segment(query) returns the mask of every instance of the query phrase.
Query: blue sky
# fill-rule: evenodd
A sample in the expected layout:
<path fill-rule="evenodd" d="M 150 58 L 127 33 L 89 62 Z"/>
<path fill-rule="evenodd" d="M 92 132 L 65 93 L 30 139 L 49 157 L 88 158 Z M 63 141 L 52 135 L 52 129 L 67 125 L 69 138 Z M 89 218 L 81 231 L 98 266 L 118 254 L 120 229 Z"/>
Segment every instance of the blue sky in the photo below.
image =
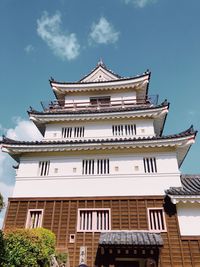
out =
<path fill-rule="evenodd" d="M 192 123 L 198 131 L 200 127 L 200 109 L 199 105 L 200 91 L 200 33 L 199 29 L 200 21 L 199 11 L 200 7 L 200 0 L 103 0 L 42 0 L 29 1 L 25 0 L 0 0 L 0 7 L 1 12 L 0 21 L 1 42 L 0 57 L 1 100 L 0 111 L 0 134 L 6 134 L 12 138 L 21 139 L 39 138 L 32 125 L 28 122 L 27 109 L 31 106 L 40 110 L 40 100 L 53 100 L 54 96 L 50 88 L 48 80 L 51 76 L 58 81 L 74 81 L 78 80 L 96 66 L 98 61 L 101 57 L 108 68 L 123 76 L 131 76 L 143 73 L 147 69 L 151 70 L 152 74 L 150 86 L 150 94 L 159 94 L 160 102 L 167 98 L 170 103 L 170 110 L 167 120 L 164 134 L 177 133 L 188 128 Z M 0 154 L 0 190 L 6 198 L 12 190 L 14 172 L 11 167 L 14 163 L 9 160 L 4 154 Z M 197 141 L 190 151 L 181 169 L 185 173 L 200 173 L 200 142 L 197 135 Z"/>

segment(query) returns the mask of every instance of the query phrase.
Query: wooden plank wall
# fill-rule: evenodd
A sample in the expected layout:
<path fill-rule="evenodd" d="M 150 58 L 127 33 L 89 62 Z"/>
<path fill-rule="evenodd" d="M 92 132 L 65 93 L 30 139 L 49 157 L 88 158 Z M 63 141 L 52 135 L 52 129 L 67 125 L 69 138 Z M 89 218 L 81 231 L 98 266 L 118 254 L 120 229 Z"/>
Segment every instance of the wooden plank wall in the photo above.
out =
<path fill-rule="evenodd" d="M 27 212 L 27 210 L 36 208 L 40 209 L 44 209 L 43 227 L 51 230 L 57 235 L 57 248 L 60 250 L 69 252 L 70 267 L 77 267 L 79 264 L 79 258 L 80 246 L 87 246 L 87 263 L 89 267 L 94 266 L 95 259 L 98 245 L 99 233 L 77 233 L 76 229 L 77 219 L 77 208 L 111 208 L 111 216 L 112 230 L 148 230 L 147 209 L 149 207 L 163 207 L 163 198 L 158 198 L 154 199 L 150 197 L 144 198 L 125 197 L 117 198 L 75 199 L 73 198 L 69 199 L 65 198 L 61 199 L 42 199 L 38 200 L 28 199 L 10 199 L 9 205 L 5 222 L 5 229 L 12 227 L 25 227 Z M 200 267 L 200 239 L 186 238 L 180 238 L 179 229 L 176 215 L 170 216 L 166 214 L 167 233 L 161 233 L 164 241 L 164 246 L 161 250 L 159 266 L 164 267 Z M 74 243 L 69 243 L 70 234 L 75 234 L 76 239 Z"/>

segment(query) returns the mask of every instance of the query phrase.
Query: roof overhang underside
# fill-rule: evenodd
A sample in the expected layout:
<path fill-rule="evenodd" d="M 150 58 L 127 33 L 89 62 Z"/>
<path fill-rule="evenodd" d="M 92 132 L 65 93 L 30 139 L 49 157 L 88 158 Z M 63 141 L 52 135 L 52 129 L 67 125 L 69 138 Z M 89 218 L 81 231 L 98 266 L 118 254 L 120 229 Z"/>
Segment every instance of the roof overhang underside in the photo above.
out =
<path fill-rule="evenodd" d="M 20 156 L 24 153 L 47 152 L 56 152 L 75 151 L 79 151 L 104 150 L 129 149 L 138 148 L 138 149 L 150 147 L 153 148 L 158 148 L 167 147 L 175 149 L 177 156 L 179 167 L 182 163 L 189 149 L 194 142 L 195 135 L 193 135 L 193 138 L 187 136 L 178 138 L 168 138 L 160 139 L 154 138 L 146 139 L 132 139 L 98 140 L 72 141 L 65 141 L 59 142 L 61 141 L 41 142 L 19 142 L 7 144 L 2 144 L 2 150 L 10 154 L 14 159 L 18 161 Z"/>
<path fill-rule="evenodd" d="M 120 246 L 124 246 L 141 247 L 139 246 L 146 247 L 150 247 L 148 248 L 155 247 L 159 247 L 163 246 L 163 241 L 161 236 L 160 233 L 154 233 L 145 231 L 143 232 L 139 232 L 129 231 L 125 232 L 121 231 L 123 232 L 109 232 L 101 233 L 99 241 L 99 245 L 102 246 L 113 246 L 111 247 Z"/>

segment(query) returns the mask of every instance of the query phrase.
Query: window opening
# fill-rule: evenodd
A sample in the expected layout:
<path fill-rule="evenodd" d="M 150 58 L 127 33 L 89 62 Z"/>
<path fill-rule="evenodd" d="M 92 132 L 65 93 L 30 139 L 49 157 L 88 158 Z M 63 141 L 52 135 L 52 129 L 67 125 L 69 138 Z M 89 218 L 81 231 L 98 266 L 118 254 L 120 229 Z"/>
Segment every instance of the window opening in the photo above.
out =
<path fill-rule="evenodd" d="M 145 173 L 157 173 L 157 167 L 156 158 L 154 157 L 147 158 L 149 157 L 145 158 L 143 158 L 144 169 Z"/>
<path fill-rule="evenodd" d="M 101 97 L 90 97 L 90 104 L 93 106 L 108 106 L 110 103 L 110 96 L 103 96 Z"/>
<path fill-rule="evenodd" d="M 149 208 L 148 211 L 149 228 L 150 230 L 155 231 L 164 231 L 166 230 L 166 226 L 164 212 L 162 208 Z"/>
<path fill-rule="evenodd" d="M 73 138 L 73 137 L 75 138 L 84 137 L 84 126 L 79 126 L 81 127 L 63 127 L 62 130 L 62 138 Z"/>
<path fill-rule="evenodd" d="M 37 228 L 42 226 L 42 220 L 43 214 L 43 210 L 28 210 L 27 222 L 26 223 L 26 228 Z"/>
<path fill-rule="evenodd" d="M 82 174 L 86 175 L 99 174 L 109 174 L 110 170 L 109 161 L 109 159 L 96 159 L 98 160 L 90 159 L 84 159 L 86 160 L 82 160 Z"/>
<path fill-rule="evenodd" d="M 98 231 L 96 232 L 102 231 L 106 231 L 110 230 L 110 209 L 79 209 L 78 212 L 78 217 L 77 230 L 80 231 Z"/>
<path fill-rule="evenodd" d="M 136 125 L 134 124 L 128 124 L 124 125 L 112 125 L 112 134 L 115 136 L 132 135 L 136 135 Z"/>
<path fill-rule="evenodd" d="M 47 176 L 49 173 L 50 161 L 40 161 L 39 164 L 39 175 L 42 176 Z"/>

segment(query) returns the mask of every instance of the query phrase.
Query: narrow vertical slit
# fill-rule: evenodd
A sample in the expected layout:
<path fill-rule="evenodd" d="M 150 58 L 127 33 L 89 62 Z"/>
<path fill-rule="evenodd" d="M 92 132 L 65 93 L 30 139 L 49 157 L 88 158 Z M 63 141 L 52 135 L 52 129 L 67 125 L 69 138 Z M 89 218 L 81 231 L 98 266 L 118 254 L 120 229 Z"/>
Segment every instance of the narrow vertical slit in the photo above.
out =
<path fill-rule="evenodd" d="M 133 135 L 133 125 L 131 125 L 131 135 Z"/>
<path fill-rule="evenodd" d="M 106 165 L 107 161 L 108 160 L 104 159 L 104 174 L 108 173 L 107 172 L 107 163 Z"/>
<path fill-rule="evenodd" d="M 156 158 L 153 158 L 154 162 L 155 173 L 156 171 L 157 173 L 157 169 Z"/>
<path fill-rule="evenodd" d="M 150 172 L 150 167 L 149 164 L 150 166 L 149 162 L 149 158 L 146 158 L 147 168 L 149 174 Z"/>
<path fill-rule="evenodd" d="M 143 158 L 144 168 L 145 174 L 147 172 L 146 167 L 146 158 Z"/>
<path fill-rule="evenodd" d="M 109 159 L 107 159 L 107 174 L 111 173 L 110 172 Z"/>
<path fill-rule="evenodd" d="M 99 158 L 97 161 L 97 174 L 99 174 Z"/>
<path fill-rule="evenodd" d="M 82 174 L 85 174 L 84 168 L 85 166 L 85 160 L 83 160 L 82 163 Z"/>
<path fill-rule="evenodd" d="M 135 135 L 137 135 L 136 128 L 136 124 L 134 124 L 134 131 Z"/>
<path fill-rule="evenodd" d="M 88 160 L 86 160 L 85 165 L 85 174 L 88 174 Z"/>
<path fill-rule="evenodd" d="M 125 133 L 127 136 L 127 125 L 125 125 Z"/>
<path fill-rule="evenodd" d="M 154 172 L 153 163 L 153 159 L 151 158 L 149 159 L 150 163 L 150 170 L 153 174 Z"/>

